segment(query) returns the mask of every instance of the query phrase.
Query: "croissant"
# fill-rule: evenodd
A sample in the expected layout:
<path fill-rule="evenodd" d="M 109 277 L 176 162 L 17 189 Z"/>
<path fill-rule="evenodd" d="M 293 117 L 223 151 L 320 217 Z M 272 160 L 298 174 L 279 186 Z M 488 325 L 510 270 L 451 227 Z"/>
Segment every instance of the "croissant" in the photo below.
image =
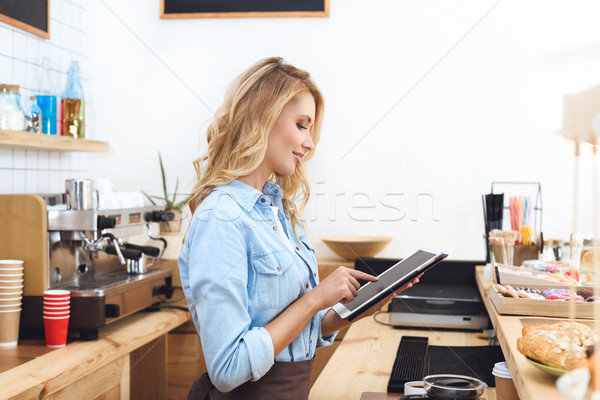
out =
<path fill-rule="evenodd" d="M 524 327 L 522 331 L 522 338 L 517 339 L 517 347 L 520 352 L 527 357 L 548 366 L 563 369 L 570 370 L 582 367 L 587 366 L 587 357 L 586 352 L 587 348 L 593 345 L 598 338 L 588 326 L 574 322 L 562 321 L 551 325 L 531 326 Z"/>

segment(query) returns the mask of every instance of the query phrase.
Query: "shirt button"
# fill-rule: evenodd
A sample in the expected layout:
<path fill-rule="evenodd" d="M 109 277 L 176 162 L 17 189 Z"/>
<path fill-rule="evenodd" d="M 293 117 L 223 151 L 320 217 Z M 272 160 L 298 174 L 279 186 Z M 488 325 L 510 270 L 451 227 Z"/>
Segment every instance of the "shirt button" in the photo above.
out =
<path fill-rule="evenodd" d="M 277 227 L 275 226 L 273 226 L 273 230 L 276 231 L 277 231 Z"/>
<path fill-rule="evenodd" d="M 306 286 L 307 290 L 309 288 L 309 284 L 307 282 Z"/>
<path fill-rule="evenodd" d="M 277 271 L 280 271 L 280 267 L 277 267 Z"/>
<path fill-rule="evenodd" d="M 316 275 L 318 274 L 314 273 L 314 277 L 318 276 Z"/>
<path fill-rule="evenodd" d="M 296 250 L 299 251 L 301 249 L 298 247 L 296 247 Z"/>
<path fill-rule="evenodd" d="M 309 355 L 309 353 L 306 353 L 306 357 L 310 356 Z"/>
<path fill-rule="evenodd" d="M 263 198 L 260 199 L 261 203 L 265 203 L 266 200 Z"/>

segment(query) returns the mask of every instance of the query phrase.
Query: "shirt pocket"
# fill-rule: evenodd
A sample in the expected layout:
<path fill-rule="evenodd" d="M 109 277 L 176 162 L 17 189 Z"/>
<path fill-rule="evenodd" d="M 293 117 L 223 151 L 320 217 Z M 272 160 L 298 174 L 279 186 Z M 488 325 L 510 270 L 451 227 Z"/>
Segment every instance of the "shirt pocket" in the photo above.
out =
<path fill-rule="evenodd" d="M 304 246 L 307 249 L 314 255 L 315 254 L 315 250 L 314 248 L 307 237 L 301 235 L 299 238 L 300 241 Z"/>
<path fill-rule="evenodd" d="M 253 257 L 251 262 L 256 275 L 256 290 L 258 297 L 258 306 L 265 308 L 274 308 L 281 309 L 286 307 L 298 298 L 300 293 L 299 288 L 299 280 L 295 273 L 291 258 L 286 254 L 280 251 L 271 253 L 258 255 Z"/>

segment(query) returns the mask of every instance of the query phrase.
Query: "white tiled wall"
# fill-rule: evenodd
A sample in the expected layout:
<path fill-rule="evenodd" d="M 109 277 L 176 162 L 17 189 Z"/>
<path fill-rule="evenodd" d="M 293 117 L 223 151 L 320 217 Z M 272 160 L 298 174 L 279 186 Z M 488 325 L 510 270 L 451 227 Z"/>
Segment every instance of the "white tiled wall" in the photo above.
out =
<path fill-rule="evenodd" d="M 65 191 L 64 180 L 74 178 L 87 178 L 88 153 L 64 152 L 8 148 L 0 148 L 0 194 L 19 193 L 61 193 Z"/>
<path fill-rule="evenodd" d="M 30 106 L 29 97 L 36 94 L 50 94 L 40 90 L 40 80 L 42 60 L 46 57 L 50 60 L 50 79 L 56 95 L 60 95 L 66 83 L 66 72 L 71 61 L 79 61 L 80 77 L 85 93 L 89 86 L 89 78 L 86 74 L 87 69 L 89 34 L 87 30 L 88 9 L 86 0 L 51 0 L 50 5 L 50 39 L 44 39 L 0 22 L 0 83 L 19 85 L 24 110 L 28 110 Z M 86 177 L 88 166 L 88 153 L 81 153 L 18 149 L 14 148 L 0 148 L 0 194 L 15 193 L 55 193 L 64 192 L 64 179 Z"/>

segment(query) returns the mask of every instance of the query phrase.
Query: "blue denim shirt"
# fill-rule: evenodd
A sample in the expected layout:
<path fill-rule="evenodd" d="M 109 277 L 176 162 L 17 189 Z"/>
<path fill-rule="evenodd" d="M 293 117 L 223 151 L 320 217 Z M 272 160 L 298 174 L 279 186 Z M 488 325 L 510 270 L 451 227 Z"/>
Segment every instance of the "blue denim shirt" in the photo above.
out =
<path fill-rule="evenodd" d="M 283 212 L 281 187 L 268 181 L 261 192 L 235 179 L 229 184 L 216 187 L 203 201 L 194 214 L 178 261 L 183 289 L 195 325 L 200 337 L 209 375 L 216 388 L 222 391 L 229 391 L 249 380 L 258 380 L 271 368 L 275 361 L 300 361 L 314 358 L 316 348 L 332 344 L 335 334 L 322 338 L 321 323 L 327 309 L 316 314 L 292 343 L 275 357 L 271 336 L 264 327 L 287 307 L 319 283 L 318 270 L 313 247 L 300 225 L 296 225 L 299 241 L 295 236 L 288 216 Z M 286 239 L 277 232 L 275 217 L 270 207 L 271 203 L 279 208 L 279 219 L 293 246 L 285 243 Z"/>

